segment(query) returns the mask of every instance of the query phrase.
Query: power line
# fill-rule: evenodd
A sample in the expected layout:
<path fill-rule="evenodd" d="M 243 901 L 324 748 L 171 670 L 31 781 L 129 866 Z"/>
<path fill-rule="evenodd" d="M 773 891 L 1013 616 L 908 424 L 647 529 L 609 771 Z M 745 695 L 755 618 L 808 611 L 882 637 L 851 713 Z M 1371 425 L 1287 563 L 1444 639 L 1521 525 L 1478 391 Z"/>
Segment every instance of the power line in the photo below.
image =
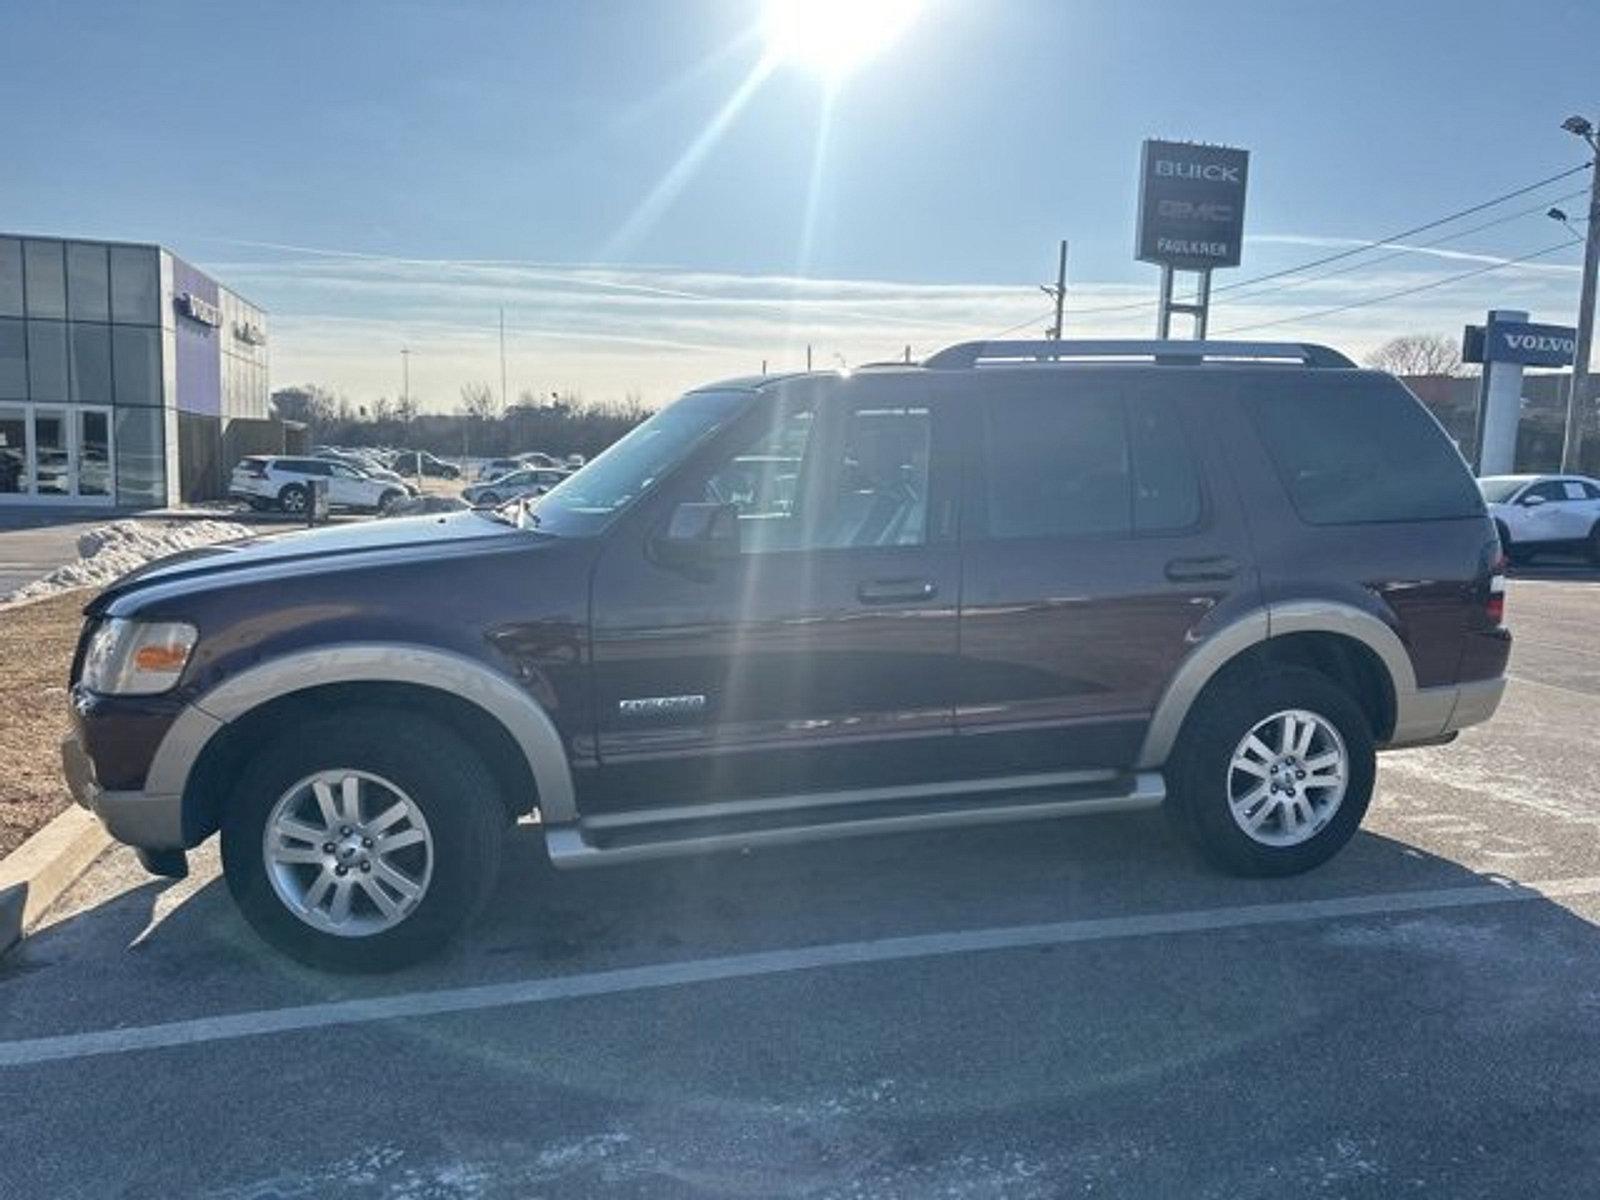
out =
<path fill-rule="evenodd" d="M 1296 265 L 1215 288 L 1212 294 L 1216 295 L 1280 278 L 1353 257 L 1439 227 L 1528 193 L 1588 169 L 1591 165 L 1586 163 L 1563 171 L 1442 217 L 1391 235 Z M 1153 299 L 1130 303 L 1075 310 L 1079 316 L 1146 310 L 1158 304 L 1158 300 Z"/>
<path fill-rule="evenodd" d="M 1582 239 L 1573 239 L 1523 255 L 1378 296 L 1285 318 L 1233 327 L 1219 332 L 1226 334 L 1238 333 L 1276 327 L 1328 316 L 1386 302 L 1530 261 L 1553 253 L 1579 243 Z"/>
<path fill-rule="evenodd" d="M 1351 257 L 1430 230 L 1528 193 L 1588 169 L 1591 164 L 1585 163 L 1448 215 L 1400 232 L 1375 242 L 1341 251 L 1315 260 L 1247 280 L 1238 281 L 1216 289 L 1217 293 L 1236 290 L 1254 283 L 1263 282 Z"/>
<path fill-rule="evenodd" d="M 1346 266 L 1301 280 L 1292 280 L 1250 292 L 1245 296 L 1234 297 L 1235 302 L 1305 286 L 1309 284 L 1377 266 L 1395 259 L 1462 239 L 1484 230 L 1537 214 L 1544 214 L 1548 205 L 1573 199 L 1586 194 L 1587 189 L 1579 189 L 1525 209 L 1411 246 L 1404 246 L 1378 258 Z"/>
<path fill-rule="evenodd" d="M 1021 322 L 998 332 L 987 335 L 982 340 L 990 341 L 1002 339 L 1008 335 L 1028 326 L 1048 322 L 1052 319 L 1054 314 L 1052 310 L 1038 316 Z"/>

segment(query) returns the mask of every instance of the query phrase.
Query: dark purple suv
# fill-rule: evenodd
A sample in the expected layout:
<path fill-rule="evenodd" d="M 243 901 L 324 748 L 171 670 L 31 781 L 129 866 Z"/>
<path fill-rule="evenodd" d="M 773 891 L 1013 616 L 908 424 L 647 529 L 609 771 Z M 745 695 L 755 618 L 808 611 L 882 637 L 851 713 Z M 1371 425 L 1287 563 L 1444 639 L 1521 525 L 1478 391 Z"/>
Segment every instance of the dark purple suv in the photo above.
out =
<path fill-rule="evenodd" d="M 1054 342 L 956 345 L 919 365 L 736 380 L 689 392 L 521 513 L 478 511 L 262 537 L 174 557 L 125 578 L 91 603 L 72 677 L 73 731 L 64 752 L 73 793 L 160 874 L 182 873 L 185 851 L 219 830 L 228 885 L 250 922 L 271 942 L 306 962 L 355 969 L 399 965 L 438 947 L 490 894 L 508 825 L 537 811 L 553 862 L 574 868 L 758 844 L 1050 818 L 1163 805 L 1213 862 L 1241 874 L 1284 875 L 1322 863 L 1355 833 L 1373 790 L 1376 749 L 1442 742 L 1495 711 L 1509 651 L 1496 535 L 1468 471 L 1441 429 L 1398 382 L 1314 345 Z"/>

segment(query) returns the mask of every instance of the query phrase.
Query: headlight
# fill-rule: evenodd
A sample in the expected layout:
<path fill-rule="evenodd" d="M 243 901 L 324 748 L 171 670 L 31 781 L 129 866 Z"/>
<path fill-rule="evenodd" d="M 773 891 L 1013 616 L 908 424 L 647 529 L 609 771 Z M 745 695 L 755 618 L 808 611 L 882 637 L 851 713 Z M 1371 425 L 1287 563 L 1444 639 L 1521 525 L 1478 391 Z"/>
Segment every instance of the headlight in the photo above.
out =
<path fill-rule="evenodd" d="M 166 692 L 176 685 L 188 661 L 198 636 L 195 627 L 183 622 L 149 622 L 119 618 L 106 621 L 93 634 L 86 652 L 81 681 L 88 690 L 107 695 L 150 695 Z"/>

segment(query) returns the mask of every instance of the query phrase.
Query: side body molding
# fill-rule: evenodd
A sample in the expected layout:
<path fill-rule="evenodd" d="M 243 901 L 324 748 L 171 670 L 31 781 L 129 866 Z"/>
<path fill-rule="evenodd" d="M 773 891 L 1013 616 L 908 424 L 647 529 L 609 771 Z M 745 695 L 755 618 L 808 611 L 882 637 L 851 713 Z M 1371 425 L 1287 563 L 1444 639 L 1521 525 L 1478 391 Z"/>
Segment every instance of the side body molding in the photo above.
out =
<path fill-rule="evenodd" d="M 1137 770 L 1152 770 L 1164 765 L 1195 699 L 1220 669 L 1242 652 L 1271 637 L 1304 632 L 1325 632 L 1349 637 L 1373 651 L 1386 669 L 1396 698 L 1395 744 L 1435 735 L 1446 725 L 1453 707 L 1455 689 L 1418 689 L 1410 656 L 1395 631 L 1376 616 L 1344 602 L 1293 601 L 1252 612 L 1208 636 L 1185 658 L 1157 704 L 1136 763 Z"/>
<path fill-rule="evenodd" d="M 297 691 L 329 684 L 364 682 L 406 683 L 444 691 L 477 706 L 503 726 L 521 749 L 536 784 L 542 819 L 549 824 L 576 820 L 575 793 L 566 753 L 559 732 L 542 706 L 508 677 L 464 656 L 404 643 L 358 643 L 323 647 L 276 658 L 231 677 L 184 710 L 161 743 L 146 779 L 146 794 L 181 796 L 189 775 L 209 739 L 218 730 L 262 704 Z"/>

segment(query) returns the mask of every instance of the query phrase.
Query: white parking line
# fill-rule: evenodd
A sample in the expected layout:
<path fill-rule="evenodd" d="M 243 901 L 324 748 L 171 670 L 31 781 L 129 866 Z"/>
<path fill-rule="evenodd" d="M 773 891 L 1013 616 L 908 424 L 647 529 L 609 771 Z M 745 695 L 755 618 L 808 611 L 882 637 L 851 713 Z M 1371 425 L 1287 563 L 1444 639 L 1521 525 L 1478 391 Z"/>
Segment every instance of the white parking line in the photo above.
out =
<path fill-rule="evenodd" d="M 1471 886 L 964 931 L 835 944 L 619 969 L 595 973 L 356 999 L 185 1020 L 168 1023 L 0 1042 L 0 1068 L 136 1051 L 187 1046 L 286 1032 L 501 1008 L 835 967 L 930 958 L 976 952 L 1235 929 L 1257 926 L 1504 904 L 1600 893 L 1600 876 L 1525 884 L 1492 881 Z"/>

